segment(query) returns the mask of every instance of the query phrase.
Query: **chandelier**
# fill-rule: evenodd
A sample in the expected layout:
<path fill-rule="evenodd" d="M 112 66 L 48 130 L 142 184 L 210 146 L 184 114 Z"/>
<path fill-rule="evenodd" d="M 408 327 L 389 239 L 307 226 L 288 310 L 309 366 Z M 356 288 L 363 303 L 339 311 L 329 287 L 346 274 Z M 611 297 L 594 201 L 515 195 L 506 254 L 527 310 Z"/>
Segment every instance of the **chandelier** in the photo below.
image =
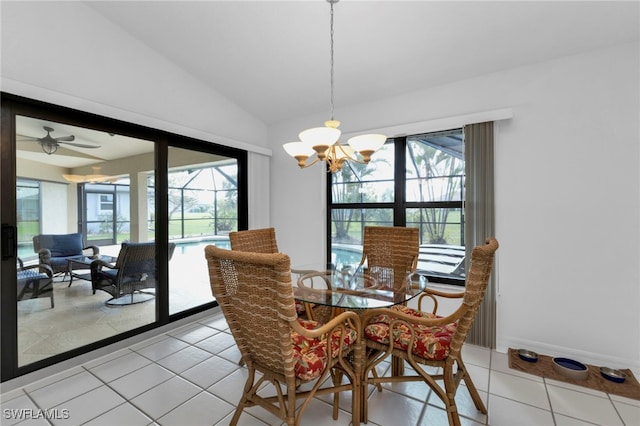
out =
<path fill-rule="evenodd" d="M 298 134 L 300 141 L 285 143 L 283 147 L 288 154 L 297 160 L 300 168 L 305 168 L 320 162 L 325 162 L 329 172 L 334 173 L 341 170 L 345 161 L 367 164 L 370 160 L 372 154 L 384 144 L 387 136 L 379 134 L 368 134 L 355 136 L 349 139 L 347 145 L 341 144 L 339 140 L 341 132 L 338 128 L 341 122 L 333 119 L 334 106 L 334 4 L 340 0 L 326 0 L 330 5 L 330 99 L 331 105 L 330 120 L 325 121 L 324 127 L 318 127 L 305 130 Z M 316 157 L 312 162 L 307 164 L 306 160 L 315 153 Z M 359 153 L 362 159 L 358 159 L 355 153 Z"/>

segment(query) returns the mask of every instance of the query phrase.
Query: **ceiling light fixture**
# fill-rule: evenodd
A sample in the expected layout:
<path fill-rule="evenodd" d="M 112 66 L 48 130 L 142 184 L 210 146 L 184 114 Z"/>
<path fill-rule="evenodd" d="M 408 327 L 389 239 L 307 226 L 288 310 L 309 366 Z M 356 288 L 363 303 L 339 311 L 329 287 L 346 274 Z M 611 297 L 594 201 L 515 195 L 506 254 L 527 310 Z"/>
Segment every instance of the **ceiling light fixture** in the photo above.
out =
<path fill-rule="evenodd" d="M 331 104 L 330 119 L 324 123 L 324 127 L 318 127 L 305 130 L 298 134 L 300 141 L 285 143 L 283 147 L 288 154 L 297 160 L 300 168 L 305 168 L 322 161 L 326 163 L 329 172 L 334 173 L 341 170 L 345 161 L 350 161 L 362 164 L 366 164 L 370 161 L 371 155 L 385 143 L 387 136 L 379 134 L 366 134 L 353 137 L 348 140 L 348 145 L 341 144 L 339 140 L 341 133 L 339 129 L 340 121 L 334 120 L 333 114 L 334 110 L 334 4 L 340 0 L 326 0 L 330 5 L 330 100 Z M 317 159 L 306 165 L 306 160 L 315 153 Z M 360 154 L 361 160 L 357 158 L 356 152 Z"/>
<path fill-rule="evenodd" d="M 100 174 L 101 167 L 97 166 L 92 166 L 93 173 L 85 175 L 67 174 L 62 174 L 63 178 L 69 182 L 76 183 L 98 183 L 108 181 L 113 181 L 118 180 L 114 177 L 108 175 Z"/>

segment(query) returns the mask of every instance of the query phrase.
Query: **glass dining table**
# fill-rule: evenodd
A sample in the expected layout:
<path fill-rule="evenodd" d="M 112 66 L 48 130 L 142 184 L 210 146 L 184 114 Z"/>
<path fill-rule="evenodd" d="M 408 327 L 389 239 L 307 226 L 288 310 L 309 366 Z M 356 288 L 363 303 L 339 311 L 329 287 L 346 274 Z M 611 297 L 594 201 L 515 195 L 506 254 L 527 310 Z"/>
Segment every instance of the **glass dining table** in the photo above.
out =
<path fill-rule="evenodd" d="M 398 273 L 388 268 L 370 268 L 358 265 L 336 268 L 331 265 L 318 264 L 312 265 L 292 266 L 292 283 L 295 300 L 304 304 L 307 318 L 323 321 L 327 321 L 345 310 L 350 310 L 360 313 L 370 309 L 383 308 L 389 308 L 395 305 L 405 304 L 425 290 L 428 283 L 426 276 L 416 272 L 407 274 L 403 272 Z M 392 375 L 402 375 L 404 370 L 403 360 L 392 357 L 391 363 Z M 364 347 L 357 352 L 366 358 L 366 351 Z M 365 397 L 365 389 L 360 389 L 360 396 Z M 358 364 L 364 366 L 366 360 L 362 359 Z M 317 318 L 320 310 L 322 318 Z"/>
<path fill-rule="evenodd" d="M 396 273 L 388 268 L 380 268 L 370 269 L 365 266 L 354 266 L 338 269 L 324 265 L 305 265 L 292 267 L 292 278 L 295 298 L 299 301 L 311 305 L 322 305 L 342 310 L 356 310 L 380 308 L 386 308 L 400 304 L 404 304 L 421 293 L 426 288 L 428 281 L 424 275 L 417 273 Z"/>
<path fill-rule="evenodd" d="M 292 267 L 292 282 L 295 300 L 304 304 L 307 318 L 322 321 L 326 321 L 345 310 L 351 310 L 357 313 L 368 309 L 389 308 L 395 305 L 405 304 L 424 291 L 428 283 L 426 276 L 416 272 L 411 273 L 395 272 L 389 268 L 369 268 L 357 265 L 340 268 L 335 268 L 330 265 L 306 265 Z M 403 364 L 392 358 L 392 374 L 402 374 Z M 323 311 L 322 318 L 318 318 L 317 311 Z"/>

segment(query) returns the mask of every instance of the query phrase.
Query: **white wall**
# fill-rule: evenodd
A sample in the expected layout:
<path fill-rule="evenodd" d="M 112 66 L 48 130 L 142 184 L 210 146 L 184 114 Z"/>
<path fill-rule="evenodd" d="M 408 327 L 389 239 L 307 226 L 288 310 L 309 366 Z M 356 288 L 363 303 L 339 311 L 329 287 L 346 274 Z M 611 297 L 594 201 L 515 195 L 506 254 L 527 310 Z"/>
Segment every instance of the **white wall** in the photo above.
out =
<path fill-rule="evenodd" d="M 250 151 L 249 164 L 249 221 L 251 226 L 269 226 L 268 190 L 269 158 L 271 151 L 267 146 L 267 128 L 265 124 L 181 70 L 179 66 L 165 59 L 80 2 L 1 2 L 1 70 L 0 89 L 6 92 L 150 127 Z"/>
<path fill-rule="evenodd" d="M 633 43 L 480 77 L 351 108 L 336 110 L 336 118 L 341 120 L 343 131 L 351 132 L 415 122 L 438 123 L 439 119 L 510 107 L 514 117 L 496 124 L 496 235 L 501 244 L 495 267 L 498 284 L 497 313 L 497 346 L 503 352 L 509 347 L 526 347 L 544 354 L 572 356 L 582 361 L 640 370 L 640 246 L 639 45 Z M 280 145 L 293 139 L 300 130 L 322 123 L 324 116 L 313 116 L 269 128 L 272 147 L 272 224 L 276 227 L 280 250 L 291 253 L 293 262 L 306 262 L 325 255 L 325 228 L 324 173 L 319 166 L 301 171 Z"/>
<path fill-rule="evenodd" d="M 2 90 L 8 92 L 127 121 L 227 145 L 253 149 L 266 146 L 266 125 L 170 62 L 80 2 L 2 2 L 1 48 L 2 60 Z M 267 149 L 261 149 L 262 153 L 270 154 Z"/>

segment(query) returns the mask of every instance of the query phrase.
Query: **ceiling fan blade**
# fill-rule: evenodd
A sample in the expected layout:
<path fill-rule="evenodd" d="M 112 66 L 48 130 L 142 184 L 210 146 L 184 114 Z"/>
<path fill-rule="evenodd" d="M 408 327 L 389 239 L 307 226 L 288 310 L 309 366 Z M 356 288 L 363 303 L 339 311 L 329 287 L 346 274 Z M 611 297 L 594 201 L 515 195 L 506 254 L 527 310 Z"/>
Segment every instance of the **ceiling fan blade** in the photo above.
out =
<path fill-rule="evenodd" d="M 41 141 L 37 138 L 29 138 L 27 139 L 16 139 L 16 141 L 21 142 L 37 142 Z"/>
<path fill-rule="evenodd" d="M 100 146 L 96 145 L 90 145 L 78 143 L 65 142 L 58 139 L 57 141 L 62 144 L 70 145 L 72 146 L 84 148 L 100 148 Z"/>
<path fill-rule="evenodd" d="M 59 142 L 68 142 L 76 140 L 74 135 L 70 135 L 68 136 L 52 138 L 55 140 Z"/>

